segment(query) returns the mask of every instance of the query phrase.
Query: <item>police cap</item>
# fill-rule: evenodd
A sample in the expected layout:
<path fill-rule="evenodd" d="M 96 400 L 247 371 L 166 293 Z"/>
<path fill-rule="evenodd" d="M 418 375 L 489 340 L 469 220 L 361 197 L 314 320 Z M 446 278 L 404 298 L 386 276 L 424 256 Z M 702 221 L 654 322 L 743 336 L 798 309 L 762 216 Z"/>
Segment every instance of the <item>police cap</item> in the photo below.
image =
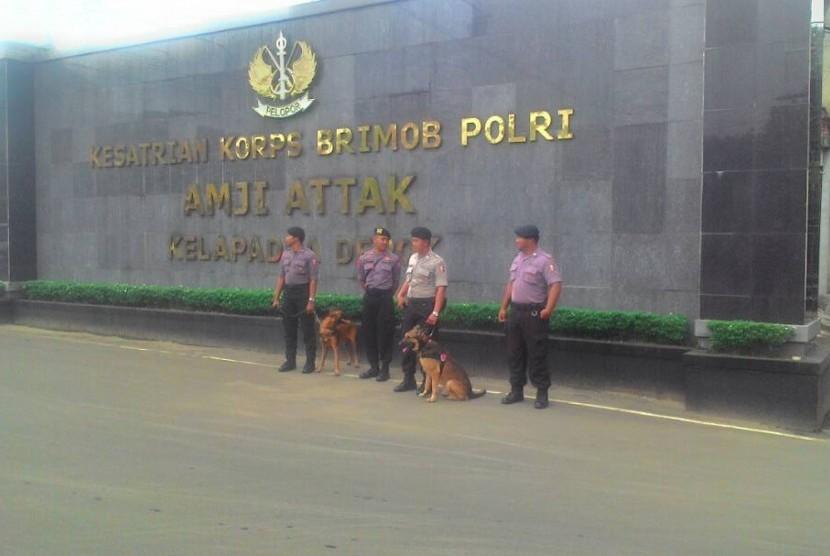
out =
<path fill-rule="evenodd" d="M 514 232 L 517 236 L 528 239 L 534 239 L 538 241 L 540 234 L 539 229 L 534 225 L 523 225 L 515 228 Z"/>
<path fill-rule="evenodd" d="M 385 228 L 380 226 L 375 228 L 373 234 L 379 236 L 383 236 L 391 239 L 391 233 Z"/>

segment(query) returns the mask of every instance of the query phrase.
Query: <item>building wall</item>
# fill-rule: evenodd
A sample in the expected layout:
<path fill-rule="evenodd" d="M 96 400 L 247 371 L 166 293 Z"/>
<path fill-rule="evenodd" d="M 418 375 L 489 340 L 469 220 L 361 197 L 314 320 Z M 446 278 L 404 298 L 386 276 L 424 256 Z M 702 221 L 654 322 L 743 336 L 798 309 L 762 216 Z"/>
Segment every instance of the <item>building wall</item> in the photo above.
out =
<path fill-rule="evenodd" d="M 562 305 L 682 313 L 695 318 L 699 313 L 703 104 L 704 0 L 515 0 L 401 0 L 240 29 L 39 63 L 35 69 L 35 88 L 38 274 L 41 278 L 199 286 L 271 287 L 277 268 L 268 262 L 170 260 L 170 238 L 196 236 L 211 245 L 218 236 L 280 238 L 289 225 L 303 225 L 322 256 L 321 291 L 356 292 L 352 264 L 337 264 L 337 244 L 368 237 L 376 224 L 390 228 L 396 239 L 406 238 L 413 225 L 427 225 L 442 239 L 436 249 L 449 262 L 451 300 L 498 300 L 513 251 L 513 226 L 531 221 L 542 229 L 542 247 L 555 253 L 566 282 Z M 318 55 L 319 71 L 310 93 L 316 99 L 309 111 L 285 120 L 264 119 L 252 111 L 257 99 L 247 82 L 248 66 L 257 47 L 273 43 L 281 30 L 290 41 L 307 40 Z M 407 194 L 417 212 L 340 214 L 338 192 L 328 187 L 325 214 L 284 213 L 285 196 L 296 179 L 375 176 L 382 184 L 390 174 L 416 177 Z M 439 149 L 319 156 L 314 149 L 316 129 L 425 120 L 441 121 L 443 142 Z M 458 137 L 461 117 L 515 113 L 521 133 L 531 111 L 573 108 L 572 140 L 493 145 L 479 137 L 463 148 Z M 208 163 L 91 169 L 89 147 L 199 137 L 210 140 Z M 268 181 L 268 216 L 185 215 L 183 208 L 188 184 Z M 303 155 L 270 160 L 220 161 L 216 143 L 220 137 L 293 131 L 302 134 Z"/>

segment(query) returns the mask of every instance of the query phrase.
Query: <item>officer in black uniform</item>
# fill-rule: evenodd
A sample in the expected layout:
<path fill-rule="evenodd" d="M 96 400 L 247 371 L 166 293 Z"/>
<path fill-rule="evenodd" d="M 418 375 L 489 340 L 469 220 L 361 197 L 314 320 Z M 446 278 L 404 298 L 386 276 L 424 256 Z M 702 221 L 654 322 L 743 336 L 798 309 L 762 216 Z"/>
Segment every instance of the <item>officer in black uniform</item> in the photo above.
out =
<path fill-rule="evenodd" d="M 284 240 L 285 247 L 281 262 L 281 271 L 275 286 L 272 307 L 282 310 L 285 339 L 285 361 L 278 370 L 282 373 L 296 369 L 296 357 L 298 333 L 298 324 L 302 325 L 306 356 L 306 361 L 302 372 L 307 374 L 315 371 L 316 346 L 317 338 L 314 315 L 319 266 L 319 260 L 312 250 L 304 246 L 305 232 L 301 227 L 290 227 Z M 285 294 L 282 305 L 280 299 L 284 289 Z"/>
<path fill-rule="evenodd" d="M 389 366 L 394 352 L 394 333 L 395 325 L 393 296 L 398 285 L 401 267 L 399 256 L 389 250 L 391 235 L 389 231 L 382 227 L 376 227 L 372 239 L 374 247 L 361 254 L 356 263 L 358 280 L 364 292 L 361 331 L 364 340 L 366 355 L 371 367 L 359 375 L 362 379 L 376 378 L 379 383 L 389 379 Z"/>

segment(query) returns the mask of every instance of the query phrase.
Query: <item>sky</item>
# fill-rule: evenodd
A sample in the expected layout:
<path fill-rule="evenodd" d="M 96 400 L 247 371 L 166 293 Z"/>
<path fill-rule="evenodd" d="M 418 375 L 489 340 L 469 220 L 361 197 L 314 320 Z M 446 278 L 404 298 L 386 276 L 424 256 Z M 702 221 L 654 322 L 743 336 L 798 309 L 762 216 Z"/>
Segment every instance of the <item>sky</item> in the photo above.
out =
<path fill-rule="evenodd" d="M 0 0 L 0 43 L 17 43 L 49 49 L 56 53 L 71 53 L 86 52 L 152 41 L 172 37 L 229 28 L 257 23 L 283 15 L 289 6 L 317 0 L 245 0 L 241 1 L 189 0 Z"/>

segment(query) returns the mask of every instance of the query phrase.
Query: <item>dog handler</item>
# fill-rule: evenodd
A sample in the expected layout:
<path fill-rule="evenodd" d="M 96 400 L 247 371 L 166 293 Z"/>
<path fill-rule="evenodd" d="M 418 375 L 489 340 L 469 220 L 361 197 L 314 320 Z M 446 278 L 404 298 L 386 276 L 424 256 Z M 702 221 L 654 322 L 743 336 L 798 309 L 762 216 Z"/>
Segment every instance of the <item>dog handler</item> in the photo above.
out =
<path fill-rule="evenodd" d="M 308 374 L 315 370 L 316 346 L 315 318 L 314 314 L 319 266 L 319 260 L 312 250 L 304 246 L 305 232 L 301 227 L 289 227 L 284 242 L 285 248 L 282 258 L 281 270 L 275 286 L 272 307 L 282 309 L 285 343 L 285 361 L 277 371 L 284 372 L 295 370 L 298 333 L 298 324 L 302 325 L 306 356 L 306 361 L 302 372 Z M 286 295 L 281 306 L 280 298 L 284 289 Z"/>
<path fill-rule="evenodd" d="M 398 285 L 401 268 L 400 257 L 396 254 L 389 251 L 391 233 L 383 227 L 376 227 L 372 238 L 373 248 L 366 251 L 359 257 L 356 264 L 358 280 L 364 292 L 362 315 L 362 330 L 366 353 L 371 367 L 359 375 L 362 380 L 375 377 L 378 382 L 389 380 L 389 366 L 393 355 L 394 337 L 394 312 L 393 297 Z"/>
<path fill-rule="evenodd" d="M 502 400 L 502 404 L 511 404 L 523 401 L 523 388 L 527 381 L 526 372 L 537 391 L 534 407 L 540 410 L 548 406 L 548 390 L 550 386 L 550 376 L 547 366 L 547 349 L 549 320 L 560 295 L 562 281 L 558 267 L 552 256 L 538 248 L 539 230 L 535 225 L 526 225 L 515 228 L 515 244 L 519 251 L 510 266 L 509 279 L 505 287 L 498 316 L 500 322 L 507 322 L 507 341 L 511 391 Z"/>
<path fill-rule="evenodd" d="M 423 323 L 437 331 L 440 313 L 445 303 L 448 282 L 446 265 L 443 259 L 431 250 L 431 231 L 424 227 L 416 227 L 411 230 L 411 244 L 413 252 L 409 260 L 404 282 L 397 294 L 397 306 L 404 310 L 402 328 L 404 334 L 417 324 Z M 402 360 L 403 381 L 393 389 L 396 393 L 415 389 L 416 354 L 410 351 L 403 355 Z"/>

